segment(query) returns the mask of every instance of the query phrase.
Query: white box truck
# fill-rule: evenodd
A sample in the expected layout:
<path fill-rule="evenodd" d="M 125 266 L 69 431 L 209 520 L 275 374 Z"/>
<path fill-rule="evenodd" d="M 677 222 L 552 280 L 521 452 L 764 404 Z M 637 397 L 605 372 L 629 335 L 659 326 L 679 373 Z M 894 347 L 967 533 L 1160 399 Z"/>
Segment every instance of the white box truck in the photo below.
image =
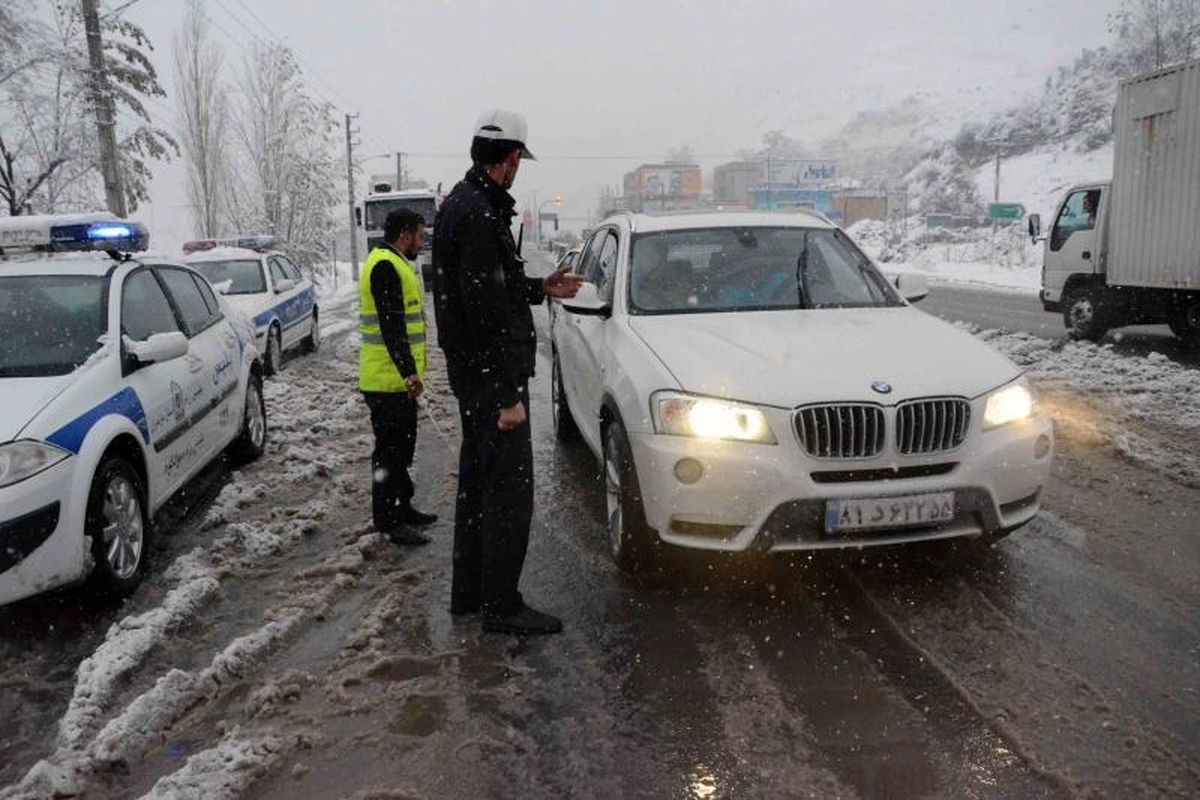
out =
<path fill-rule="evenodd" d="M 422 215 L 426 223 L 426 243 L 418 257 L 418 270 L 423 286 L 428 290 L 432 280 L 431 270 L 434 223 L 442 199 L 438 191 L 426 189 L 393 190 L 392 185 L 385 183 L 376 183 L 361 205 L 355 209 L 357 225 L 364 233 L 359 243 L 366 246 L 362 252 L 367 253 L 382 242 L 384 224 L 389 213 L 401 209 L 409 209 Z"/>
<path fill-rule="evenodd" d="M 1124 80 L 1119 87 L 1114 116 L 1114 165 L 1112 181 L 1071 187 L 1061 202 L 1045 242 L 1041 298 L 1046 311 L 1061 312 L 1071 338 L 1099 340 L 1108 330 L 1126 325 L 1167 323 L 1184 341 L 1200 345 L 1200 61 L 1193 62 Z M 1029 217 L 1030 236 L 1041 240 L 1041 219 L 1035 214 Z"/>

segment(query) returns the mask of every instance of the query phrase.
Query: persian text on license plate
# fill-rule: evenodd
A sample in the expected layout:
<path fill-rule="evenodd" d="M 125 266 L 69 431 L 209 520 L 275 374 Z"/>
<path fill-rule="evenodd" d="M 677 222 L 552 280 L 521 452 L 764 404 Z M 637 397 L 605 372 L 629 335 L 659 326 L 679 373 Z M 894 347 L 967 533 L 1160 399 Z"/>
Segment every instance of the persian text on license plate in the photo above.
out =
<path fill-rule="evenodd" d="M 900 528 L 935 524 L 952 520 L 955 515 L 955 492 L 943 492 L 897 497 L 831 500 L 826 503 L 825 527 L 826 533 L 885 528 Z"/>

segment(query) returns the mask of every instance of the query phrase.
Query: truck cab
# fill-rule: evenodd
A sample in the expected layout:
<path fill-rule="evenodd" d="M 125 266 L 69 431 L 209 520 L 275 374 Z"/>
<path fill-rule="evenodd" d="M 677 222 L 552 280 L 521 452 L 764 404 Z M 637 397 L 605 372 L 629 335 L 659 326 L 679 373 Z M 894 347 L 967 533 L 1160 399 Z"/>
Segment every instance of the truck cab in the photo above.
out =
<path fill-rule="evenodd" d="M 1036 239 L 1044 241 L 1044 249 L 1041 300 L 1046 311 L 1067 313 L 1069 309 L 1083 326 L 1089 324 L 1091 288 L 1097 284 L 1103 284 L 1107 247 L 1107 228 L 1110 188 L 1109 182 L 1074 185 L 1067 191 L 1055 213 L 1054 220 L 1046 236 L 1041 237 L 1041 223 L 1039 215 L 1030 216 L 1030 233 Z M 1085 296 L 1076 306 L 1066 307 L 1066 302 Z M 1073 320 L 1066 319 L 1069 329 Z"/>
<path fill-rule="evenodd" d="M 440 204 L 440 198 L 437 192 L 427 189 L 393 190 L 389 183 L 375 184 L 372 192 L 364 199 L 361 209 L 357 209 L 356 217 L 358 225 L 365 235 L 366 253 L 382 243 L 384 225 L 388 215 L 392 212 L 404 208 L 408 208 L 421 214 L 425 221 L 427 234 L 426 243 L 418 258 L 418 274 L 424 287 L 430 285 L 431 280 L 433 236 L 435 217 Z"/>

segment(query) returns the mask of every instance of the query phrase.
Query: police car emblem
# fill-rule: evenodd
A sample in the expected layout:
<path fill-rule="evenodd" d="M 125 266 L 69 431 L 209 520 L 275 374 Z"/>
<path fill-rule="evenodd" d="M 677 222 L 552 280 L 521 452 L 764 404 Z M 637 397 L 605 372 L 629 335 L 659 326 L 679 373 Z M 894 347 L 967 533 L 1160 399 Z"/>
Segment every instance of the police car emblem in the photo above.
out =
<path fill-rule="evenodd" d="M 186 413 L 185 402 L 182 388 L 175 382 L 171 380 L 170 387 L 174 415 L 178 424 L 182 424 L 186 419 Z"/>
<path fill-rule="evenodd" d="M 889 394 L 892 392 L 893 388 L 887 381 L 877 380 L 871 384 L 871 388 L 876 392 L 880 394 Z"/>

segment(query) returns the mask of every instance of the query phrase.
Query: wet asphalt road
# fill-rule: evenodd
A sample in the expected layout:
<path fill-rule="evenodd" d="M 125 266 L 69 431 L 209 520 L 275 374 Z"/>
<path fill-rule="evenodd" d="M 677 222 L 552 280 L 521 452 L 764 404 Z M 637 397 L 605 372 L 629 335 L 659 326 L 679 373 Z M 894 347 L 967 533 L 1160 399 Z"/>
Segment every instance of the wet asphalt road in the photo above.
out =
<path fill-rule="evenodd" d="M 959 284 L 933 283 L 928 296 L 915 305 L 918 309 L 950 321 L 961 321 L 975 324 L 985 329 L 993 328 L 1024 332 L 1052 340 L 1067 339 L 1061 314 L 1045 312 L 1036 293 L 982 289 Z M 1117 352 L 1132 355 L 1145 355 L 1152 352 L 1160 352 L 1181 364 L 1200 366 L 1200 349 L 1187 348 L 1176 339 L 1166 325 L 1132 326 L 1110 332 L 1103 341 L 1111 344 Z"/>
<path fill-rule="evenodd" d="M 432 547 L 412 552 L 377 546 L 366 563 L 330 573 L 345 589 L 267 659 L 178 720 L 145 757 L 102 777 L 88 796 L 137 797 L 158 778 L 233 729 L 287 741 L 286 756 L 245 795 L 264 798 L 329 797 L 858 797 L 869 798 L 1192 797 L 1200 795 L 1200 539 L 1200 494 L 1126 462 L 1090 440 L 1060 430 L 1060 453 L 1042 517 L 993 549 L 966 542 L 773 559 L 677 555 L 668 574 L 645 583 L 620 574 L 606 552 L 598 464 L 582 446 L 560 446 L 550 427 L 545 311 L 536 312 L 542 347 L 532 394 L 537 510 L 523 586 L 528 601 L 564 616 L 568 630 L 560 637 L 526 641 L 481 635 L 475 620 L 451 620 L 447 613 L 454 468 L 452 407 L 435 410 L 450 445 L 423 419 L 417 474 L 421 502 L 441 514 Z M 20 728 L 0 746 L 0 784 L 14 780 L 48 749 L 78 662 L 93 650 L 111 620 L 159 601 L 165 584 L 158 572 L 125 609 L 94 608 L 70 592 L 0 611 L 0 712 Z M 131 698 L 169 668 L 201 663 L 301 592 L 320 554 L 368 529 L 362 488 L 344 494 L 314 535 L 290 550 L 226 572 L 218 600 L 150 656 L 122 693 Z M 215 534 L 196 525 L 212 495 L 232 477 L 219 466 L 188 487 L 191 497 L 175 502 L 158 564 Z M 241 508 L 239 520 L 259 524 L 286 517 L 325 486 L 316 483 L 264 496 Z M 321 354 L 289 367 L 281 381 L 303 381 L 354 353 L 341 336 L 328 336 Z M 364 454 L 342 438 L 329 446 L 345 453 L 344 480 L 369 472 Z M 259 470 L 279 469 L 289 453 L 281 447 Z"/>

